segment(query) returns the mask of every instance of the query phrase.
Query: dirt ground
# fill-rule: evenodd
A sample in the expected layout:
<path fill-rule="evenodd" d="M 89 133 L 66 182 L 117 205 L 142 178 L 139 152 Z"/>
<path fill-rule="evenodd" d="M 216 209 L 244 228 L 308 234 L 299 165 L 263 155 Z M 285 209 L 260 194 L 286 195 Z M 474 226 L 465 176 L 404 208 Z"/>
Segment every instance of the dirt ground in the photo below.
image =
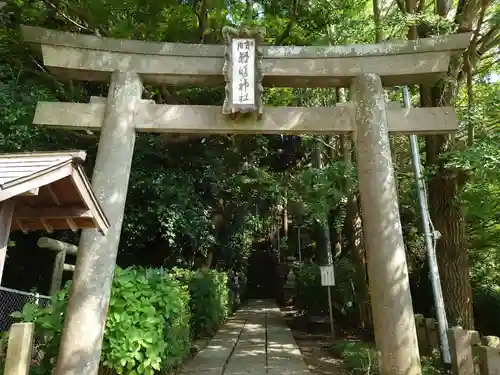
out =
<path fill-rule="evenodd" d="M 304 319 L 296 316 L 296 313 L 292 310 L 284 309 L 285 318 L 290 328 L 308 367 L 312 374 L 317 375 L 348 375 L 349 373 L 345 368 L 342 360 L 334 357 L 327 349 L 331 341 L 330 330 L 328 324 L 314 325 L 308 325 Z"/>

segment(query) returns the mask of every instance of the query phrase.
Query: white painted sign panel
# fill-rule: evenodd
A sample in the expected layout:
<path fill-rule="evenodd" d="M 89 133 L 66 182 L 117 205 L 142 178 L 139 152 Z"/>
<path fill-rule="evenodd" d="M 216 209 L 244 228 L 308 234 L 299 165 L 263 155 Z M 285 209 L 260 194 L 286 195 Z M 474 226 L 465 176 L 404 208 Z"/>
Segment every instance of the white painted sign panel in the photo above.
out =
<path fill-rule="evenodd" d="M 232 42 L 232 86 L 231 90 L 232 96 L 232 103 L 238 105 L 255 105 L 255 56 L 256 48 L 254 39 L 238 38 L 234 38 Z"/>
<path fill-rule="evenodd" d="M 329 265 L 327 266 L 322 266 L 320 267 L 321 271 L 321 282 L 322 286 L 335 286 L 334 267 L 333 265 Z"/>

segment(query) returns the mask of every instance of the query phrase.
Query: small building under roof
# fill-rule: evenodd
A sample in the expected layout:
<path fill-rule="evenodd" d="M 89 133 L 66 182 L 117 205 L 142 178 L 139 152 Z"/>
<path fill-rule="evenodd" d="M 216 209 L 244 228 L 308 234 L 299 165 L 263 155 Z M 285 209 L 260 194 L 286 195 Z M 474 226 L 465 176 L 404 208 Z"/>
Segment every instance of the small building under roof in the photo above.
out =
<path fill-rule="evenodd" d="M 110 224 L 92 189 L 82 165 L 87 155 L 84 151 L 63 151 L 61 152 L 38 152 L 7 154 L 0 154 L 0 283 L 3 270 L 10 230 L 21 230 L 26 233 L 31 230 L 45 230 L 49 232 L 60 229 L 70 229 L 75 231 L 79 229 L 92 228 L 99 230 L 102 234 L 106 234 Z"/>

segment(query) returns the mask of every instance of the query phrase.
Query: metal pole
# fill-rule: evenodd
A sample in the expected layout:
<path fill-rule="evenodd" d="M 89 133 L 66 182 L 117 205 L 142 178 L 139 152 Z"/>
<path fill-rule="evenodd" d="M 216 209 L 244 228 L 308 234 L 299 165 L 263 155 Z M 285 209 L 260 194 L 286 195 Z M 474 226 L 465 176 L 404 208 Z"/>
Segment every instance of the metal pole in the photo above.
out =
<path fill-rule="evenodd" d="M 441 350 L 443 362 L 447 365 L 451 363 L 447 333 L 448 325 L 444 303 L 441 286 L 436 255 L 436 242 L 440 235 L 439 232 L 435 231 L 431 221 L 428 209 L 426 188 L 422 177 L 420 157 L 418 143 L 416 135 L 409 135 L 413 163 L 416 179 L 418 191 L 418 196 L 424 232 L 425 240 L 428 256 L 428 261 L 435 305 L 440 337 Z M 404 105 L 405 108 L 411 108 L 411 102 L 408 89 L 405 85 L 402 89 Z"/>
<path fill-rule="evenodd" d="M 298 249 L 299 267 L 301 270 L 302 268 L 302 262 L 301 245 L 301 228 L 302 227 L 298 226 L 297 232 L 298 240 L 297 238 Z"/>
<path fill-rule="evenodd" d="M 331 336 L 332 342 L 333 342 L 335 338 L 334 329 L 333 310 L 332 301 L 331 286 L 328 286 L 327 288 L 328 294 L 329 312 L 330 328 L 331 332 Z"/>
<path fill-rule="evenodd" d="M 332 300 L 331 285 L 327 286 L 328 295 L 329 315 L 331 335 L 332 341 L 334 341 L 334 330 L 333 307 Z M 331 248 L 329 228 L 326 225 L 324 228 L 326 240 L 326 248 L 328 260 L 327 259 L 328 266 L 333 267 L 333 257 Z M 325 218 L 327 218 L 327 214 L 325 214 Z"/>

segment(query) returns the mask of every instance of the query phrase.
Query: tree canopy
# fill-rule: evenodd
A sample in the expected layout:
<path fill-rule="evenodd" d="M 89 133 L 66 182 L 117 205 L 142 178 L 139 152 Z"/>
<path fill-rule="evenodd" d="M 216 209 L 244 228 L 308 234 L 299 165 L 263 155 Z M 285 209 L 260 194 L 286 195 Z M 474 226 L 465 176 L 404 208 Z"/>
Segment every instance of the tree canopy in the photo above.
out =
<path fill-rule="evenodd" d="M 297 256 L 297 227 L 302 227 L 301 245 L 306 257 L 320 259 L 325 246 L 330 243 L 338 259 L 348 260 L 356 271 L 358 290 L 366 283 L 363 248 L 355 249 L 353 217 L 358 215 L 355 169 L 348 167 L 356 159 L 345 137 L 241 135 L 198 137 L 139 134 L 137 138 L 118 262 L 122 265 L 184 266 L 245 270 L 249 256 L 262 241 L 276 248 L 276 236 L 280 236 L 277 258 L 283 260 L 290 255 Z M 414 38 L 473 31 L 469 49 L 451 62 L 449 74 L 435 87 L 410 87 L 414 106 L 456 105 L 460 118 L 461 132 L 450 136 L 429 136 L 419 141 L 427 179 L 432 220 L 443 236 L 438 242 L 438 254 L 445 300 L 451 321 L 473 327 L 472 300 L 476 303 L 476 316 L 482 308 L 493 301 L 500 312 L 499 268 L 500 262 L 500 150 L 500 90 L 498 52 L 500 41 L 500 3 L 489 0 L 453 0 L 335 1 L 265 0 L 253 3 L 253 23 L 266 27 L 266 43 L 277 45 L 320 45 L 373 42 L 391 39 Z M 20 38 L 20 24 L 116 38 L 188 43 L 222 43 L 221 27 L 245 20 L 247 3 L 241 1 L 193 0 L 98 0 L 18 0 L 0 3 L 0 151 L 83 149 L 89 153 L 88 174 L 92 171 L 99 134 L 88 131 L 61 131 L 31 125 L 37 101 L 85 102 L 92 96 L 107 96 L 107 85 L 93 82 L 63 82 L 51 74 Z M 407 138 L 395 136 L 391 138 L 414 299 L 416 310 L 430 312 L 427 270 L 418 203 Z M 36 272 L 20 281 L 18 275 L 24 267 L 50 268 L 48 256 L 33 249 L 38 234 L 15 234 L 5 275 L 8 286 L 45 289 L 48 285 Z M 344 100 L 349 90 L 266 88 L 264 98 L 266 105 L 326 106 Z M 150 85 L 145 88 L 145 96 L 159 103 L 177 104 L 222 105 L 224 90 Z M 75 243 L 78 239 L 74 233 L 60 233 L 59 238 Z M 402 100 L 398 89 L 387 90 L 391 100 Z M 32 264 L 23 263 L 21 254 L 28 254 Z"/>

